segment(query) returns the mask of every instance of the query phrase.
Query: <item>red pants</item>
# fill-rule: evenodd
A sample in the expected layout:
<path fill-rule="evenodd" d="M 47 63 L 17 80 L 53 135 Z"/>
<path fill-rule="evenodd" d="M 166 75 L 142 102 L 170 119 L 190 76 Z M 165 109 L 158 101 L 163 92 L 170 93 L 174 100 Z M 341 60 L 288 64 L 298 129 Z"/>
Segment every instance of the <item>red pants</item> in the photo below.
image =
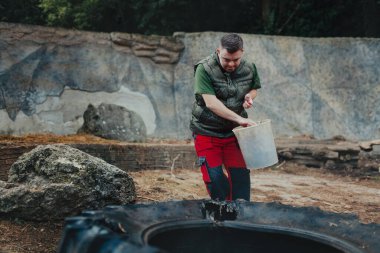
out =
<path fill-rule="evenodd" d="M 199 135 L 195 135 L 194 140 L 195 147 L 197 154 L 199 163 L 205 184 L 209 194 L 212 199 L 225 200 L 230 200 L 241 199 L 250 200 L 250 176 L 237 141 L 236 137 L 221 138 Z M 222 165 L 224 165 L 225 171 L 224 173 Z"/>

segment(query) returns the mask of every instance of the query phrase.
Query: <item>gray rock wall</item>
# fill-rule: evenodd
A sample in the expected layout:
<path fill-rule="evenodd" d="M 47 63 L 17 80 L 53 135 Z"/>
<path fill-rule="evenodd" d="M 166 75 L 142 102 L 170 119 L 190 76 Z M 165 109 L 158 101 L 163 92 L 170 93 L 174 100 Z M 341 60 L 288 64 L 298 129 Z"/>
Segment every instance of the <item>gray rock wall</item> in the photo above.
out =
<path fill-rule="evenodd" d="M 380 138 L 380 39 L 350 38 L 327 38 L 321 39 L 252 35 L 244 34 L 243 38 L 245 42 L 245 57 L 256 63 L 263 85 L 255 102 L 254 109 L 249 110 L 250 117 L 254 119 L 271 119 L 273 128 L 276 136 L 288 135 L 288 136 L 304 134 L 313 135 L 318 138 L 329 138 L 337 135 L 341 135 L 354 140 Z M 209 54 L 212 49 L 218 46 L 217 38 L 221 36 L 221 33 L 195 33 L 182 35 L 186 49 L 176 67 L 175 87 L 183 93 L 191 93 L 192 87 L 186 84 L 192 81 L 192 69 L 191 64 Z M 184 111 L 181 129 L 185 128 L 186 120 L 185 116 L 190 113 L 191 108 L 187 106 L 192 98 L 188 97 L 189 101 L 183 104 L 179 111 Z"/>
<path fill-rule="evenodd" d="M 0 23 L 0 119 L 0 134 L 20 134 L 32 132 L 51 132 L 59 134 L 66 134 L 75 133 L 83 123 L 82 114 L 90 103 L 97 107 L 100 103 L 116 104 L 136 112 L 142 117 L 146 125 L 148 134 L 162 136 L 167 133 L 175 137 L 176 121 L 174 109 L 173 75 L 174 67 L 184 46 L 182 42 L 176 40 L 172 37 L 148 36 L 114 33 L 110 34 L 83 32 L 42 27 Z"/>
<path fill-rule="evenodd" d="M 0 134 L 18 134 L 42 132 L 50 132 L 58 134 L 71 134 L 76 132 L 83 123 L 82 115 L 90 102 L 95 106 L 104 103 L 120 105 L 139 114 L 146 125 L 148 135 L 155 137 L 190 138 L 188 127 L 193 99 L 193 64 L 214 51 L 222 34 L 213 32 L 197 33 L 177 33 L 170 37 L 115 33 L 110 34 L 85 32 L 43 27 L 0 23 Z M 329 138 L 339 134 L 353 140 L 380 139 L 380 39 L 362 38 L 303 38 L 254 35 L 242 34 L 245 44 L 245 57 L 256 63 L 263 84 L 253 110 L 249 110 L 250 118 L 257 119 L 271 118 L 275 136 L 308 134 L 320 138 Z"/>

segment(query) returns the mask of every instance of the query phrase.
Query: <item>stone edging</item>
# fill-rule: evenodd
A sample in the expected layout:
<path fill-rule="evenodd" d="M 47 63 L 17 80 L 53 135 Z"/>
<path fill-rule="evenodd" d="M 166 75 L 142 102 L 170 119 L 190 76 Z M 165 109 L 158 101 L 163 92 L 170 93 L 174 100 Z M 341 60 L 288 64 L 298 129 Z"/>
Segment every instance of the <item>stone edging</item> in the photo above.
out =
<path fill-rule="evenodd" d="M 309 167 L 320 168 L 324 168 L 330 170 L 343 170 L 349 172 L 355 171 L 362 174 L 375 173 L 379 174 L 380 154 L 376 148 L 364 150 L 360 148 L 359 144 L 351 142 L 335 140 L 293 139 L 276 139 L 276 145 L 280 164 L 285 161 L 289 161 Z M 145 144 L 140 143 L 118 144 L 93 144 L 79 143 L 69 145 L 101 159 L 126 171 L 133 171 L 147 169 L 161 169 L 180 168 L 195 169 L 196 155 L 194 149 L 193 144 Z M 22 154 L 35 148 L 38 144 L 0 144 L 0 180 L 6 181 L 9 168 Z"/>

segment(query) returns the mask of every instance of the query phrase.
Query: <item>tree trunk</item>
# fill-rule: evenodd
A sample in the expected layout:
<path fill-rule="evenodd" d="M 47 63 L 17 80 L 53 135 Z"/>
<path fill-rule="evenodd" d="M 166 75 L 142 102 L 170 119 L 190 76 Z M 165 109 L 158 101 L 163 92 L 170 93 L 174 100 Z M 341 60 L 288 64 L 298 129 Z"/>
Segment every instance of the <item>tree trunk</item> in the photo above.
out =
<path fill-rule="evenodd" d="M 264 24 L 268 24 L 268 23 L 270 19 L 270 11 L 271 11 L 270 9 L 272 0 L 263 0 L 261 1 L 262 19 Z"/>

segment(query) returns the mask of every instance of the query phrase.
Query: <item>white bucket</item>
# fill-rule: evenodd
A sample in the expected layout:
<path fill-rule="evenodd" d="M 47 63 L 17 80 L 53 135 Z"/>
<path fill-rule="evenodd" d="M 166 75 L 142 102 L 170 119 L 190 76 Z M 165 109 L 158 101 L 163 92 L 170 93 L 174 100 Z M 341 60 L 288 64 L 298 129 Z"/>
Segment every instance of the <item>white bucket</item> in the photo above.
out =
<path fill-rule="evenodd" d="M 263 168 L 274 165 L 278 162 L 278 158 L 273 135 L 271 127 L 271 121 L 268 119 L 256 123 L 258 124 L 254 126 L 244 127 L 238 127 L 232 130 L 237 138 L 238 142 L 248 169 L 256 169 Z"/>

